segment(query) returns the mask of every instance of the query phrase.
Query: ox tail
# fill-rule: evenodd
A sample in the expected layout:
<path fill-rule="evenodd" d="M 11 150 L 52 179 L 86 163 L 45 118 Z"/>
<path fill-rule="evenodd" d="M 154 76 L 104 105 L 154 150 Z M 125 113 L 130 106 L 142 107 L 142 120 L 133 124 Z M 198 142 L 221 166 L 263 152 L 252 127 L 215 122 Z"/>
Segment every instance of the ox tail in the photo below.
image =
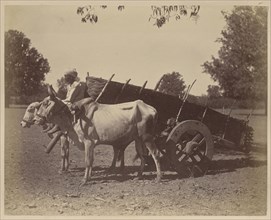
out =
<path fill-rule="evenodd" d="M 150 154 L 149 153 L 148 150 L 144 144 L 142 146 L 143 155 L 141 156 L 146 157 Z M 133 163 L 138 159 L 140 158 L 139 152 L 136 152 L 136 154 L 133 158 L 132 161 Z"/>
<path fill-rule="evenodd" d="M 139 154 L 138 153 L 133 157 L 132 161 L 134 164 L 136 160 L 140 158 Z"/>
<path fill-rule="evenodd" d="M 142 139 L 144 142 L 147 141 L 153 141 L 154 139 L 156 128 L 156 116 L 158 115 L 153 115 L 155 116 L 149 116 L 146 120 L 145 125 L 146 126 L 142 127 L 142 136 L 141 134 Z"/>
<path fill-rule="evenodd" d="M 158 117 L 157 111 L 156 109 L 140 100 L 141 101 L 141 105 L 138 106 L 139 113 L 138 113 L 141 117 L 139 121 L 140 121 L 144 118 L 144 122 L 139 128 L 139 133 L 140 137 L 142 134 L 147 134 L 147 136 L 154 136 L 156 132 L 157 127 Z M 147 138 L 147 139 L 150 137 L 143 137 L 143 140 Z M 144 117 L 142 117 L 143 115 Z"/>

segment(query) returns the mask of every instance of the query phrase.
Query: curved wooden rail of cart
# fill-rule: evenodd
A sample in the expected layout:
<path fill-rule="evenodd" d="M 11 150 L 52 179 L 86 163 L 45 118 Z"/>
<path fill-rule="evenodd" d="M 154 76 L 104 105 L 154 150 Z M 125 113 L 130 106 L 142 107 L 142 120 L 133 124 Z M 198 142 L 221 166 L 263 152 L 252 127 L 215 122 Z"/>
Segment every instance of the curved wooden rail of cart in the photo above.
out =
<path fill-rule="evenodd" d="M 86 76 L 86 82 L 88 90 L 88 94 L 97 100 L 101 103 L 108 104 L 120 103 L 140 99 L 152 106 L 158 111 L 158 121 L 156 143 L 161 152 L 167 160 L 169 165 L 178 172 L 181 176 L 201 176 L 205 174 L 212 159 L 214 152 L 214 147 L 220 146 L 238 150 L 248 151 L 252 140 L 252 128 L 248 126 L 248 120 L 239 120 L 223 114 L 207 107 L 184 101 L 177 97 L 165 94 L 149 89 L 145 89 L 147 80 L 142 87 L 129 84 L 130 80 L 125 83 L 111 81 L 112 77 L 108 81 L 100 78 Z"/>

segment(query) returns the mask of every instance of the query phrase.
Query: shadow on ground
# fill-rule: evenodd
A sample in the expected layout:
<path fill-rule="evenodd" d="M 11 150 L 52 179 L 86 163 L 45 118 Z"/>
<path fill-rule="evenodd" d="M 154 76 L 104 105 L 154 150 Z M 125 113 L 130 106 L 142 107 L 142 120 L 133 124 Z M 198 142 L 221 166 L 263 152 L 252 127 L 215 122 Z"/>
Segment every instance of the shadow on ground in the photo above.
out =
<path fill-rule="evenodd" d="M 239 169 L 250 167 L 254 168 L 255 167 L 267 166 L 267 161 L 260 160 L 256 160 L 255 158 L 249 156 L 245 158 L 228 159 L 224 159 L 214 160 L 210 162 L 209 168 L 206 175 L 217 175 L 222 173 L 226 173 L 233 172 Z M 102 166 L 97 166 L 92 170 L 96 173 L 92 178 L 93 181 L 115 181 L 122 182 L 130 180 L 137 179 L 136 176 L 139 170 L 139 166 L 125 166 L 123 171 L 118 167 L 113 170 L 109 171 L 109 168 Z M 170 168 L 166 165 L 162 163 L 163 171 L 170 171 L 163 175 L 163 181 L 181 179 L 185 178 L 175 172 L 174 169 Z M 150 166 L 146 165 L 144 171 L 143 175 L 144 180 L 151 180 L 156 178 L 156 171 L 155 167 L 152 163 Z M 84 172 L 84 167 L 78 167 L 70 170 L 72 171 L 69 173 L 76 173 L 83 178 Z"/>

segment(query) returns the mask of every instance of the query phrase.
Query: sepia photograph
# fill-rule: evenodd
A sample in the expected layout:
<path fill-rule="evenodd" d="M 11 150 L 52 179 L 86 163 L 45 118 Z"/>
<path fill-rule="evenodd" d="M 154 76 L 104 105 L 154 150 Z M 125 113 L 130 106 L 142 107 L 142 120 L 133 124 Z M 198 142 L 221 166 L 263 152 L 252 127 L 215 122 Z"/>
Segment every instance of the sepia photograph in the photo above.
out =
<path fill-rule="evenodd" d="M 1 7 L 1 159 L 1 200 L 0 219 L 228 219 L 270 219 L 270 12 L 270 1 L 70 1 L 15 1 L 1 0 Z"/>

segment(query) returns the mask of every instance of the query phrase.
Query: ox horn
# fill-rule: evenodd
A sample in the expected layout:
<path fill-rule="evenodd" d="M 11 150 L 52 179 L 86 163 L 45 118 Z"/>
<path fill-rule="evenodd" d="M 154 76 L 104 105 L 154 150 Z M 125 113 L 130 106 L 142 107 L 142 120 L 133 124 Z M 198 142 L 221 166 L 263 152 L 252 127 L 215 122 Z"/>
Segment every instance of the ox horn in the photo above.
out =
<path fill-rule="evenodd" d="M 48 94 L 50 95 L 51 99 L 55 99 L 57 94 L 56 93 L 51 84 L 50 86 L 49 84 L 48 89 Z"/>

